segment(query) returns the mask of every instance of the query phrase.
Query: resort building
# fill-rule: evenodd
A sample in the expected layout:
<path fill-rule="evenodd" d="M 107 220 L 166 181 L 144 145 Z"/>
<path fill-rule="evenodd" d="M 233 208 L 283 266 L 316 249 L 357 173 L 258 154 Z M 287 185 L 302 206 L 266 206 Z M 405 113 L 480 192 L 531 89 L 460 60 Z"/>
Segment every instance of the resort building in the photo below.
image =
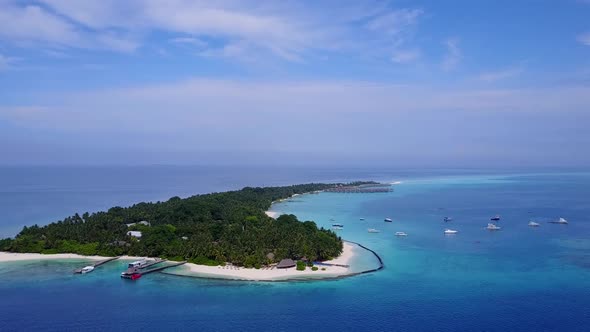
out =
<path fill-rule="evenodd" d="M 296 263 L 291 259 L 284 259 L 280 261 L 277 266 L 278 269 L 284 268 L 288 268 L 295 267 L 296 265 Z"/>
<path fill-rule="evenodd" d="M 140 231 L 129 231 L 128 230 L 127 235 L 130 236 L 137 238 L 141 238 L 142 236 L 142 232 Z"/>
<path fill-rule="evenodd" d="M 147 221 L 144 220 L 136 223 L 132 223 L 126 224 L 127 227 L 131 227 L 137 225 L 151 226 L 151 224 Z"/>

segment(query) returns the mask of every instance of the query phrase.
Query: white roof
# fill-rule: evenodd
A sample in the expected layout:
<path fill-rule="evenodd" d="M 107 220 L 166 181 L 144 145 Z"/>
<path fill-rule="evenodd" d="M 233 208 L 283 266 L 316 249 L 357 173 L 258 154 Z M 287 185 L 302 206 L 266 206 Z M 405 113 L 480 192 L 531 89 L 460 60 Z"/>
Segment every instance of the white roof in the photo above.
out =
<path fill-rule="evenodd" d="M 129 236 L 138 237 L 136 238 L 141 238 L 142 236 L 142 235 L 141 231 L 128 231 L 127 234 Z"/>

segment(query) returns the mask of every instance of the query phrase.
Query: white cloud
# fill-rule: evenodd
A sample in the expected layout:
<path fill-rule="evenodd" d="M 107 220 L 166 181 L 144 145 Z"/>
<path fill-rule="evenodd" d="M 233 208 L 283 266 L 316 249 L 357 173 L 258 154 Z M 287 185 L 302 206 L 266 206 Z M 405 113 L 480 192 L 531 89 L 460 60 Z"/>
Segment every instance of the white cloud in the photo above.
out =
<path fill-rule="evenodd" d="M 392 62 L 403 64 L 412 62 L 419 58 L 421 54 L 418 50 L 398 50 L 393 53 L 391 60 L 394 61 Z"/>
<path fill-rule="evenodd" d="M 460 62 L 462 58 L 462 54 L 461 50 L 458 45 L 460 41 L 456 38 L 450 38 L 445 41 L 444 44 L 447 50 L 446 54 L 443 60 L 442 65 L 443 70 L 448 71 L 454 70 Z"/>
<path fill-rule="evenodd" d="M 61 46 L 94 49 L 106 49 L 122 52 L 132 52 L 147 42 L 159 42 L 149 37 L 151 33 L 162 32 L 180 36 L 170 41 L 199 43 L 198 48 L 206 48 L 198 42 L 210 37 L 216 41 L 216 46 L 205 53 L 239 57 L 259 57 L 269 55 L 289 61 L 301 61 L 319 51 L 337 51 L 357 54 L 361 51 L 380 52 L 381 56 L 389 56 L 392 52 L 392 40 L 396 47 L 408 38 L 408 32 L 417 22 L 423 11 L 419 9 L 405 8 L 391 8 L 387 1 L 375 0 L 351 0 L 329 1 L 311 5 L 307 3 L 263 0 L 254 3 L 244 0 L 203 1 L 183 0 L 129 0 L 125 1 L 109 0 L 94 1 L 38 0 L 43 6 L 25 5 L 15 2 L 0 2 L 0 38 L 24 45 L 39 43 Z"/>
<path fill-rule="evenodd" d="M 522 67 L 516 67 L 512 68 L 509 68 L 501 70 L 482 73 L 478 77 L 479 80 L 487 82 L 493 82 L 517 76 L 521 74 L 525 69 Z"/>
<path fill-rule="evenodd" d="M 586 32 L 588 33 L 580 34 L 577 38 L 577 40 L 582 44 L 588 46 L 590 46 L 590 32 Z"/>
<path fill-rule="evenodd" d="M 12 64 L 16 59 L 14 58 L 8 57 L 1 54 L 0 55 L 0 71 L 2 71 L 10 68 Z"/>
<path fill-rule="evenodd" d="M 394 10 L 377 16 L 373 18 L 367 23 L 367 27 L 372 30 L 384 32 L 386 34 L 392 36 L 400 34 L 409 27 L 417 23 L 417 19 L 423 14 L 423 10 L 419 9 L 401 9 L 399 10 Z"/>

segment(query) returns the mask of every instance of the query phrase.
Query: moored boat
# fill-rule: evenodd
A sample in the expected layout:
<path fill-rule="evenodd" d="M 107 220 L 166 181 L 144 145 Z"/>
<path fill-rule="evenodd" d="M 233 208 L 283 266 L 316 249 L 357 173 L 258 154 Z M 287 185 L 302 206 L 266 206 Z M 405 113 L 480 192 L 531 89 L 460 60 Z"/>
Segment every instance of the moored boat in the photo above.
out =
<path fill-rule="evenodd" d="M 487 227 L 486 228 L 486 229 L 491 230 L 499 230 L 502 228 L 492 223 L 488 223 Z"/>
<path fill-rule="evenodd" d="M 541 226 L 540 225 L 540 224 L 536 222 L 532 221 L 529 221 L 528 226 L 535 227 Z"/>
<path fill-rule="evenodd" d="M 451 221 L 454 219 L 451 217 L 444 217 L 444 221 L 447 222 Z"/>
<path fill-rule="evenodd" d="M 369 228 L 368 231 L 370 233 L 380 233 L 380 231 L 376 229 L 372 228 Z"/>
<path fill-rule="evenodd" d="M 445 235 L 449 235 L 458 233 L 458 231 L 456 230 L 449 229 L 445 229 L 444 233 Z"/>
<path fill-rule="evenodd" d="M 385 218 L 384 221 L 387 222 L 392 222 L 392 219 L 388 217 L 389 218 Z"/>
<path fill-rule="evenodd" d="M 80 273 L 84 274 L 92 272 L 94 270 L 94 266 L 85 266 L 87 267 L 83 267 L 80 271 Z"/>
<path fill-rule="evenodd" d="M 341 230 L 344 228 L 340 226 L 333 226 L 332 229 L 335 230 Z"/>
<path fill-rule="evenodd" d="M 128 264 L 128 268 L 141 268 L 145 267 L 149 263 L 147 259 L 142 259 L 140 260 L 139 260 L 132 262 Z"/>
<path fill-rule="evenodd" d="M 400 231 L 394 233 L 396 234 L 394 235 L 399 236 L 407 236 L 407 233 L 403 232 L 398 232 Z"/>
<path fill-rule="evenodd" d="M 491 216 L 490 220 L 495 221 L 499 221 L 500 219 L 500 215 L 496 215 L 492 217 Z"/>
<path fill-rule="evenodd" d="M 121 278 L 129 279 L 134 280 L 141 278 L 141 273 L 138 268 L 134 267 L 130 267 L 125 271 L 121 273 Z"/>
<path fill-rule="evenodd" d="M 344 225 L 339 223 L 335 223 L 331 225 L 334 227 L 338 227 L 342 228 Z"/>

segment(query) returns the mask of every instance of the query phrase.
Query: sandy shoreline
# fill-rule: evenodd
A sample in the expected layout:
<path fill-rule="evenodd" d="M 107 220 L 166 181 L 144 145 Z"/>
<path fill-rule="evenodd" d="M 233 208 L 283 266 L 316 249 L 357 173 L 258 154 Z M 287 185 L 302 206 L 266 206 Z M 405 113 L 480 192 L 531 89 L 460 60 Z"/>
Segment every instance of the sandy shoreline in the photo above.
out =
<path fill-rule="evenodd" d="M 284 269 L 259 269 L 227 266 L 223 267 L 219 266 L 208 266 L 188 263 L 179 268 L 166 273 L 180 275 L 198 277 L 254 281 L 269 281 L 303 279 L 313 279 L 332 278 L 351 274 L 351 269 L 346 267 L 336 266 L 322 266 L 318 265 L 318 270 L 314 271 L 308 266 L 305 271 L 297 271 L 295 267 Z M 75 254 L 52 254 L 0 252 L 0 263 L 8 262 L 27 261 L 60 260 L 88 260 L 97 261 L 111 258 L 102 256 L 87 256 Z M 324 262 L 331 264 L 349 265 L 352 259 L 355 255 L 355 251 L 359 249 L 357 245 L 343 241 L 343 251 L 341 255 L 333 260 Z M 147 257 L 127 256 L 122 256 L 120 260 L 139 260 Z"/>
<path fill-rule="evenodd" d="M 331 278 L 350 274 L 350 268 L 335 266 L 318 266 L 318 271 L 313 271 L 308 266 L 305 271 L 297 271 L 295 267 L 284 269 L 258 269 L 238 267 L 205 266 L 188 263 L 181 270 L 172 274 L 201 277 L 227 279 L 257 281 L 270 281 L 283 280 L 323 278 Z M 354 257 L 357 246 L 351 243 L 343 242 L 343 252 L 338 258 L 324 263 L 349 265 L 352 258 Z"/>
<path fill-rule="evenodd" d="M 276 219 L 279 215 L 279 213 L 277 212 L 270 211 L 266 211 L 265 214 L 270 217 Z"/>

